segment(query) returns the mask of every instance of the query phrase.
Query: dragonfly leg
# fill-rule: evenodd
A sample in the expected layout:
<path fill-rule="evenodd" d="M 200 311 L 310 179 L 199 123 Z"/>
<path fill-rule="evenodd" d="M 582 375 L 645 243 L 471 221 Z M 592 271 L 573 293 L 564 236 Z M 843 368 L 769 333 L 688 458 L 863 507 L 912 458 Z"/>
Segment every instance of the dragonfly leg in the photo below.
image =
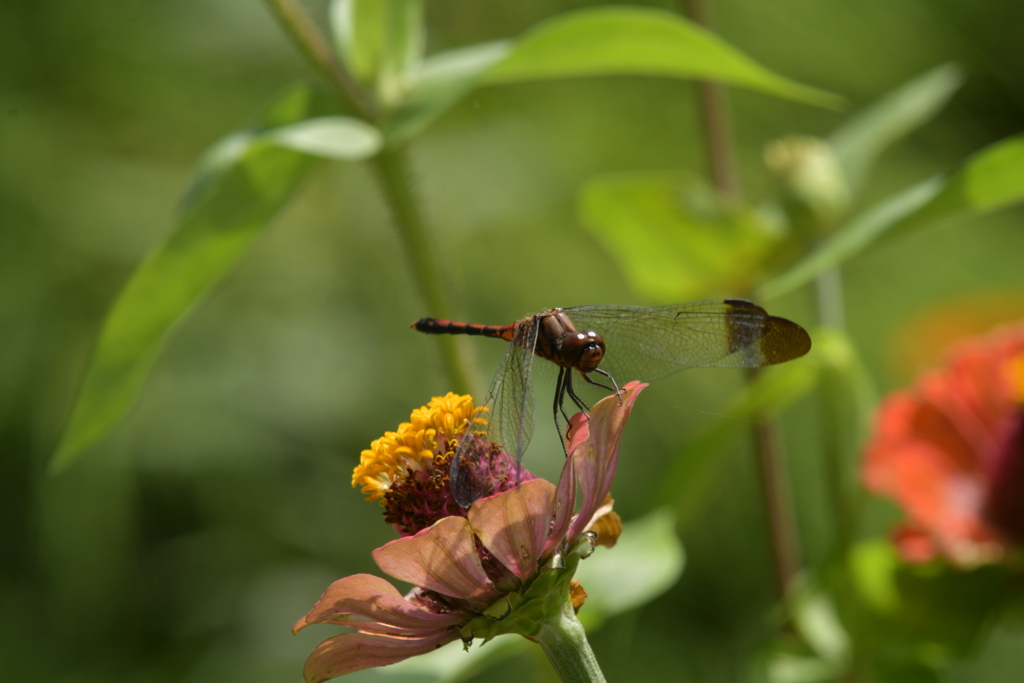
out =
<path fill-rule="evenodd" d="M 566 390 L 567 376 L 571 376 L 568 369 L 560 366 L 556 385 L 553 409 L 554 420 L 559 441 L 562 445 L 564 454 L 568 457 L 568 453 L 565 439 L 559 419 L 559 412 L 561 412 L 563 418 L 568 424 L 569 418 L 564 409 L 563 403 Z"/>
<path fill-rule="evenodd" d="M 602 383 L 596 382 L 589 377 L 589 374 L 583 374 L 583 378 L 590 384 L 615 392 L 615 394 L 619 396 L 619 401 L 621 406 L 621 390 L 618 386 L 614 378 L 607 372 L 597 367 L 593 372 L 596 372 L 608 378 L 613 386 L 610 387 Z"/>
<path fill-rule="evenodd" d="M 561 411 L 562 418 L 568 421 L 568 416 L 565 412 L 563 404 L 565 395 L 567 388 L 567 378 L 568 372 L 566 368 L 560 367 L 556 385 L 553 409 L 557 425 L 558 415 Z"/>
<path fill-rule="evenodd" d="M 582 411 L 589 414 L 590 408 L 574 391 L 572 385 L 572 371 L 568 369 L 566 371 L 567 378 L 566 376 L 565 389 L 577 407 Z"/>

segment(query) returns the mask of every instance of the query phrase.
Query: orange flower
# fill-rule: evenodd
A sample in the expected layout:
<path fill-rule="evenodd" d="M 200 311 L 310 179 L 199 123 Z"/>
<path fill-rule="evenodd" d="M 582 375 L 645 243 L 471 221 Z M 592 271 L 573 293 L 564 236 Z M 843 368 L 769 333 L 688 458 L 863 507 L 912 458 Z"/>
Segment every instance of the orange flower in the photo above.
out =
<path fill-rule="evenodd" d="M 894 534 L 894 540 L 907 561 L 926 561 L 940 555 L 963 568 L 1001 560 L 1012 546 L 1024 544 L 1024 326 L 1017 326 L 965 341 L 952 351 L 944 368 L 921 375 L 911 389 L 893 393 L 883 401 L 876 418 L 875 434 L 868 446 L 862 472 L 867 489 L 895 500 L 908 518 Z"/>

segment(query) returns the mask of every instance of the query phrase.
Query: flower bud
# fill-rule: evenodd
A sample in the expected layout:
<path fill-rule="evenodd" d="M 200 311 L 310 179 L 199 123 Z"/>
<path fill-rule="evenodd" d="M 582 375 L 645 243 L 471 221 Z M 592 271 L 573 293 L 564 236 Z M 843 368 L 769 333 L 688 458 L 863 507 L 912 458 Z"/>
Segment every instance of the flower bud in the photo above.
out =
<path fill-rule="evenodd" d="M 807 236 L 819 236 L 832 231 L 850 204 L 850 191 L 845 177 L 831 146 L 822 139 L 805 136 L 787 136 L 771 143 L 765 148 L 764 157 L 766 166 L 779 182 L 784 209 L 795 229 L 801 234 Z"/>

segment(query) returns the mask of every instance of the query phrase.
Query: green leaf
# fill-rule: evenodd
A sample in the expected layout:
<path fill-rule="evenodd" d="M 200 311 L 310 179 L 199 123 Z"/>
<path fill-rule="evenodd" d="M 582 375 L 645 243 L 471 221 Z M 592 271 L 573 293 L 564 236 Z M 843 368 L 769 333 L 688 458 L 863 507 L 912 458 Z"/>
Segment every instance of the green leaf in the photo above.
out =
<path fill-rule="evenodd" d="M 373 87 L 379 99 L 386 105 L 393 105 L 401 100 L 407 86 L 407 76 L 417 65 L 422 55 L 424 45 L 422 0 L 333 0 L 329 9 L 329 19 L 337 51 L 346 65 L 359 80 Z"/>
<path fill-rule="evenodd" d="M 504 635 L 484 644 L 480 641 L 468 650 L 464 650 L 461 645 L 451 644 L 424 655 L 410 658 L 372 671 L 382 680 L 395 677 L 403 681 L 419 681 L 428 680 L 438 683 L 453 683 L 467 680 L 490 667 L 522 654 L 531 647 L 530 641 L 518 635 Z"/>
<path fill-rule="evenodd" d="M 798 592 L 790 598 L 788 608 L 796 630 L 815 655 L 823 661 L 831 663 L 838 668 L 845 664 L 851 652 L 851 639 L 840 619 L 832 598 L 825 592 L 814 586 Z"/>
<path fill-rule="evenodd" d="M 431 55 L 405 73 L 405 95 L 394 103 L 382 127 L 390 147 L 403 143 L 433 122 L 471 90 L 480 85 L 553 78 L 604 75 L 610 74 L 712 79 L 760 90 L 779 96 L 834 108 L 841 105 L 843 99 L 796 83 L 768 71 L 734 49 L 713 34 L 674 14 L 653 10 L 617 7 L 585 10 L 564 14 L 539 25 L 517 41 L 495 41 Z M 336 35 L 349 35 L 353 32 L 350 10 L 342 7 L 352 0 L 335 1 Z"/>
<path fill-rule="evenodd" d="M 763 655 L 764 678 L 771 683 L 824 683 L 841 679 L 850 661 L 852 639 L 837 610 L 834 599 L 816 582 L 813 573 L 796 576 L 788 585 L 785 597 L 785 607 L 792 629 L 780 633 Z"/>
<path fill-rule="evenodd" d="M 939 561 L 923 564 L 909 564 L 900 559 L 891 542 L 875 540 L 861 543 L 850 554 L 852 586 L 869 610 L 865 616 L 871 619 L 862 624 L 862 634 L 877 640 L 886 647 L 896 651 L 928 653 L 931 663 L 941 663 L 970 652 L 991 627 L 996 616 L 1001 613 L 1007 596 L 1013 584 L 1012 576 L 1004 565 L 985 565 L 972 569 L 953 568 Z"/>
<path fill-rule="evenodd" d="M 726 291 L 744 291 L 757 277 L 761 262 L 778 243 L 778 237 L 762 215 L 749 208 L 722 205 L 713 189 L 695 175 L 671 171 L 609 174 L 590 181 L 580 193 L 578 212 L 580 220 L 616 262 L 633 290 L 645 298 L 664 301 L 674 301 L 703 298 Z"/>
<path fill-rule="evenodd" d="M 824 271 L 836 267 L 864 251 L 883 236 L 887 239 L 934 223 L 967 215 L 979 215 L 1021 202 L 1024 198 L 1024 135 L 1018 135 L 993 144 L 971 157 L 965 164 L 951 174 L 927 180 L 885 200 L 852 219 L 825 243 L 783 274 L 760 286 L 757 291 L 758 297 L 766 299 L 781 295 L 810 282 Z"/>
<path fill-rule="evenodd" d="M 839 160 L 849 185 L 853 188 L 861 186 L 871 166 L 884 150 L 934 117 L 945 105 L 963 82 L 963 71 L 954 64 L 943 64 L 910 81 L 853 117 L 830 136 L 829 141 Z"/>
<path fill-rule="evenodd" d="M 935 668 L 927 663 L 917 662 L 899 658 L 892 659 L 894 660 L 880 659 L 871 662 L 871 680 L 875 683 L 943 683 L 949 679 Z M 913 653 L 906 653 L 907 657 Z"/>
<path fill-rule="evenodd" d="M 387 5 L 383 2 L 370 2 L 355 0 L 332 0 L 328 12 L 329 21 L 336 50 L 349 71 L 364 83 L 372 83 L 378 70 L 383 50 L 382 41 L 384 19 Z"/>
<path fill-rule="evenodd" d="M 975 154 L 961 167 L 948 177 L 941 192 L 923 208 L 888 230 L 887 238 L 917 227 L 969 214 L 982 214 L 1019 203 L 1024 199 L 1024 134 L 1019 134 L 993 144 Z"/>
<path fill-rule="evenodd" d="M 87 448 L 101 439 L 120 421 L 141 388 L 169 332 L 233 266 L 292 193 L 310 167 L 311 157 L 276 144 L 273 130 L 268 133 L 258 130 L 232 135 L 211 149 L 200 165 L 195 184 L 186 197 L 177 225 L 165 243 L 152 252 L 132 275 L 104 321 L 95 350 L 51 466 L 55 472 L 67 466 Z M 272 106 L 262 122 L 275 125 L 297 121 L 310 113 L 314 102 L 312 91 L 304 85 L 289 92 Z"/>
<path fill-rule="evenodd" d="M 942 191 L 943 178 L 934 178 L 914 186 L 909 189 L 892 196 L 852 219 L 822 245 L 784 273 L 758 287 L 757 298 L 768 299 L 784 294 L 812 281 L 822 272 L 839 266 L 844 262 L 863 251 L 883 233 L 925 206 Z"/>
<path fill-rule="evenodd" d="M 755 380 L 743 387 L 717 418 L 680 448 L 673 459 L 673 464 L 663 477 L 656 501 L 676 507 L 677 522 L 684 523 L 698 506 L 703 494 L 710 490 L 710 481 L 717 472 L 720 452 L 734 440 L 751 428 L 753 422 L 766 416 L 777 415 L 815 388 L 820 372 L 820 363 L 815 361 L 816 350 L 812 349 L 811 354 L 805 359 L 770 368 L 759 373 Z"/>
<path fill-rule="evenodd" d="M 768 683 L 827 683 L 837 680 L 837 673 L 835 665 L 812 656 L 795 655 L 784 651 L 770 653 L 765 664 L 764 676 Z"/>
<path fill-rule="evenodd" d="M 374 155 L 382 146 L 383 137 L 376 128 L 358 119 L 342 116 L 325 116 L 310 119 L 276 129 L 267 133 L 266 137 L 282 147 L 325 158 L 345 160 L 359 160 Z"/>
<path fill-rule="evenodd" d="M 413 76 L 414 92 L 421 95 L 445 90 L 455 85 L 460 85 L 468 80 L 478 79 L 489 69 L 508 56 L 513 47 L 512 41 L 496 40 L 445 51 L 431 55 L 422 61 Z"/>
<path fill-rule="evenodd" d="M 900 597 L 896 577 L 896 573 L 901 562 L 892 543 L 884 540 L 872 540 L 859 543 L 849 554 L 849 564 L 853 587 L 859 591 L 859 595 L 867 605 L 878 613 L 887 614 L 894 614 L 900 606 Z"/>
<path fill-rule="evenodd" d="M 754 89 L 773 95 L 823 107 L 838 108 L 844 104 L 842 98 L 789 80 L 761 66 L 712 33 L 678 15 L 659 10 L 628 7 L 603 7 L 566 13 L 555 17 L 530 30 L 517 43 L 511 54 L 488 75 L 487 82 L 494 84 L 556 78 L 608 75 L 636 75 L 707 79 Z"/>
<path fill-rule="evenodd" d="M 407 141 L 429 125 L 455 104 L 468 92 L 477 86 L 488 70 L 506 56 L 512 47 L 510 41 L 494 41 L 438 53 L 425 58 L 416 70 L 410 73 L 407 93 L 400 106 L 385 118 L 383 127 L 389 146 L 395 146 Z"/>
<path fill-rule="evenodd" d="M 675 516 L 669 508 L 660 508 L 639 519 L 626 523 L 616 545 L 612 549 L 601 548 L 585 561 L 581 562 L 575 576 L 582 583 L 588 594 L 587 600 L 580 612 L 580 618 L 589 629 L 606 619 L 649 603 L 676 584 L 685 567 L 685 553 L 675 529 Z"/>

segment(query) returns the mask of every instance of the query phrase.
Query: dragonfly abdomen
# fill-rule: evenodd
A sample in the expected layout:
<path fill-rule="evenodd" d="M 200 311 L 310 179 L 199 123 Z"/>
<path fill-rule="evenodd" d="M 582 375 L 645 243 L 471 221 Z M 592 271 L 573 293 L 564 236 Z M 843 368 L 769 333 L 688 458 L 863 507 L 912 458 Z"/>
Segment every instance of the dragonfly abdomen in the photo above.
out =
<path fill-rule="evenodd" d="M 412 327 L 418 331 L 430 334 L 464 334 L 474 336 L 481 336 L 511 340 L 514 336 L 516 324 L 501 326 L 476 324 L 460 322 L 443 319 L 424 318 L 413 323 Z"/>

